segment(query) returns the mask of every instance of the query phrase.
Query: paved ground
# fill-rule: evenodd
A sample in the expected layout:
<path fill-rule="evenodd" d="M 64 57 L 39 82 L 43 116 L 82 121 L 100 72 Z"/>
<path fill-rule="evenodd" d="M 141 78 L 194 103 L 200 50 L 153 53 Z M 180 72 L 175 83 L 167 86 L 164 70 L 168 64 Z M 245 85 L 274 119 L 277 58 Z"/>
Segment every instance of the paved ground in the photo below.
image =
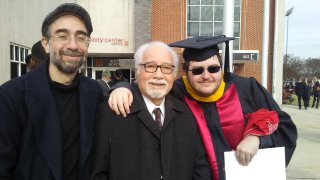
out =
<path fill-rule="evenodd" d="M 320 109 L 314 109 L 310 108 L 306 110 L 299 110 L 297 106 L 287 105 L 281 105 L 282 110 L 290 114 L 297 127 L 298 131 L 298 138 L 297 147 L 295 152 L 287 169 L 287 180 L 320 180 Z"/>

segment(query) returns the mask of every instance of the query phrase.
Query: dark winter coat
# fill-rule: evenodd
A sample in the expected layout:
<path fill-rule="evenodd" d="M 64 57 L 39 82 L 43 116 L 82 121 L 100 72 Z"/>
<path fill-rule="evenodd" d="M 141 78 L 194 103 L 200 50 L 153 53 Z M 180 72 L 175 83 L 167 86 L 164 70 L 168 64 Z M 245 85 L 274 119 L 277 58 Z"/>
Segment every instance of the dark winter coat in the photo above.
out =
<path fill-rule="evenodd" d="M 7 82 L 0 86 L 0 179 L 21 180 L 63 180 L 63 161 L 61 131 L 60 122 L 56 111 L 55 102 L 50 89 L 48 81 L 47 63 L 43 63 L 27 74 Z M 80 127 L 79 174 L 82 179 L 87 180 L 91 163 L 89 156 L 91 150 L 94 132 L 94 121 L 96 113 L 96 108 L 103 98 L 101 90 L 97 82 L 81 75 L 80 74 L 78 91 L 79 95 Z"/>
<path fill-rule="evenodd" d="M 171 95 L 166 96 L 165 103 L 165 116 L 163 128 L 160 130 L 157 126 L 147 108 L 139 90 L 136 88 L 133 93 L 134 99 L 129 115 L 125 118 L 117 115 L 104 104 L 100 105 L 96 127 L 96 134 L 94 146 L 94 170 L 92 179 L 97 180 L 103 179 L 112 180 L 160 180 L 161 174 L 165 180 L 189 180 L 193 179 L 210 180 L 210 171 L 206 156 L 202 145 L 194 116 L 185 104 L 175 98 Z"/>

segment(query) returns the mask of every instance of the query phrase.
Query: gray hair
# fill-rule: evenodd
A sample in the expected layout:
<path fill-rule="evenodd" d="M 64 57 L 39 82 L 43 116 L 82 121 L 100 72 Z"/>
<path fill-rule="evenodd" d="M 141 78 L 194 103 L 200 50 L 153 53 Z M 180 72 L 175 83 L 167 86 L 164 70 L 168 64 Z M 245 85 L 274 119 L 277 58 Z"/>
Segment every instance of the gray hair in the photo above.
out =
<path fill-rule="evenodd" d="M 179 59 L 177 54 L 173 49 L 163 42 L 159 41 L 151 41 L 153 42 L 149 42 L 142 45 L 138 48 L 134 55 L 135 63 L 135 68 L 138 69 L 139 67 L 139 65 L 143 59 L 144 53 L 150 48 L 156 46 L 165 47 L 163 48 L 167 49 L 173 60 L 174 70 L 173 72 L 176 76 L 179 64 Z"/>

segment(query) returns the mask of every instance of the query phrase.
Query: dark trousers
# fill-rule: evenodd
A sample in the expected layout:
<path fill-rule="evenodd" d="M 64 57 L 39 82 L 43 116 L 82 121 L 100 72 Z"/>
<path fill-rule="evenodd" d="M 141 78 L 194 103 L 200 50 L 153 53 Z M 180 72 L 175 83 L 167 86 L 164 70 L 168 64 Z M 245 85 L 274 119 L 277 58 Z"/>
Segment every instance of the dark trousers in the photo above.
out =
<path fill-rule="evenodd" d="M 316 103 L 316 108 L 318 108 L 319 104 L 319 99 L 320 97 L 318 96 L 314 96 L 313 102 L 312 105 L 312 109 L 315 105 L 315 101 Z"/>
<path fill-rule="evenodd" d="M 310 97 L 306 97 L 305 100 L 305 105 L 306 103 L 305 107 L 309 107 L 310 102 L 309 104 L 310 101 Z"/>
<path fill-rule="evenodd" d="M 306 96 L 298 95 L 297 94 L 298 100 L 299 109 L 301 109 L 301 98 L 303 100 L 304 106 L 306 109 L 308 107 L 307 102 L 307 97 Z"/>

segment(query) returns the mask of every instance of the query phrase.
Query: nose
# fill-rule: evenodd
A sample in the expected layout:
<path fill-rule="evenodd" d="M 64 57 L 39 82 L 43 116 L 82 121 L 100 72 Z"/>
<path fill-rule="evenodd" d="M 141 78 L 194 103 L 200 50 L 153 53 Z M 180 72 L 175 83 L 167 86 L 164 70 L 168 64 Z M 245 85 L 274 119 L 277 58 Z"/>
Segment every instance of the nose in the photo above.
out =
<path fill-rule="evenodd" d="M 67 45 L 68 48 L 74 50 L 75 50 L 79 48 L 79 46 L 77 42 L 75 37 L 71 37 L 69 43 Z"/>
<path fill-rule="evenodd" d="M 163 74 L 160 67 L 158 66 L 155 72 L 154 73 L 155 77 L 162 77 L 163 75 Z"/>
<path fill-rule="evenodd" d="M 211 73 L 209 72 L 207 68 L 205 68 L 203 73 L 203 77 L 205 77 L 205 78 L 210 76 Z"/>

